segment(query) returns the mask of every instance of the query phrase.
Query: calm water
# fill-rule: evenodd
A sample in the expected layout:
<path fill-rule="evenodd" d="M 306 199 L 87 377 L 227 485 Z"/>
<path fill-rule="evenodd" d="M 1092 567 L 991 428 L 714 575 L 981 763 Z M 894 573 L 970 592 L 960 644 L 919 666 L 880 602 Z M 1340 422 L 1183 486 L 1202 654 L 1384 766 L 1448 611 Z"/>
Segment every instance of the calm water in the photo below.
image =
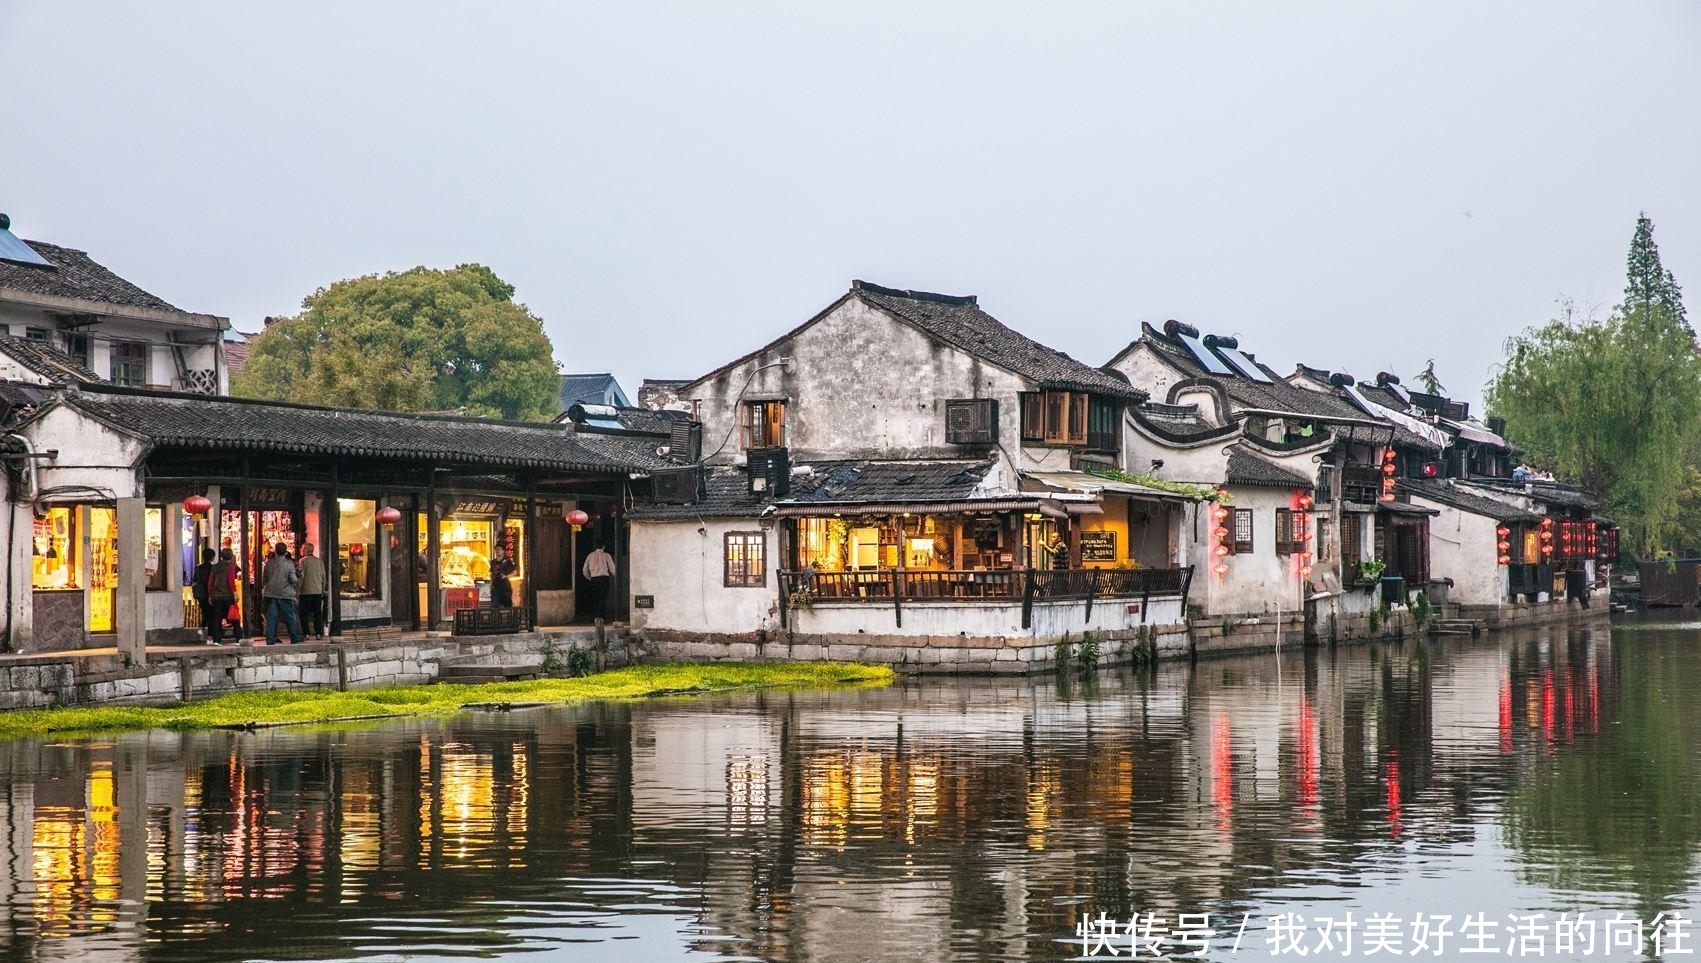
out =
<path fill-rule="evenodd" d="M 1094 685 L 1046 680 L 930 682 L 874 691 L 758 695 L 468 716 L 326 732 L 143 734 L 98 740 L 0 743 L 6 774 L 0 846 L 8 917 L 0 960 L 314 960 L 1057 960 L 1082 954 L 1076 928 L 1084 916 L 1212 914 L 1211 959 L 1271 958 L 1269 918 L 1298 913 L 1310 957 L 1326 934 L 1320 918 L 1355 919 L 1353 956 L 1367 956 L 1371 916 L 1412 956 L 1415 916 L 1485 914 L 1503 957 L 1514 915 L 1588 911 L 1599 927 L 1591 955 L 1540 930 L 1547 960 L 1606 956 L 1605 919 L 1694 911 L 1701 822 L 1701 623 L 1670 622 L 1359 647 L 1166 666 L 1153 674 L 1103 673 Z"/>

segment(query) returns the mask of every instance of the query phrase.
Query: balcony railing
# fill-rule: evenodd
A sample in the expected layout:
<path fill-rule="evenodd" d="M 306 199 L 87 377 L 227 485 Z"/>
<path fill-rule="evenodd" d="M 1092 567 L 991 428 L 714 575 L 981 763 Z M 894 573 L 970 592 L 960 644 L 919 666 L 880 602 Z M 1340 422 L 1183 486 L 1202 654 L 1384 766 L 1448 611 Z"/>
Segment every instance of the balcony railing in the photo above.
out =
<path fill-rule="evenodd" d="M 1006 570 L 831 572 L 800 570 L 777 572 L 783 624 L 791 607 L 824 602 L 891 604 L 900 614 L 905 603 L 966 602 L 1020 602 L 1023 606 L 1023 628 L 1028 628 L 1034 602 L 1086 600 L 1089 615 L 1094 599 L 1144 599 L 1153 596 L 1186 595 L 1191 583 L 1193 567 L 1128 569 Z"/>

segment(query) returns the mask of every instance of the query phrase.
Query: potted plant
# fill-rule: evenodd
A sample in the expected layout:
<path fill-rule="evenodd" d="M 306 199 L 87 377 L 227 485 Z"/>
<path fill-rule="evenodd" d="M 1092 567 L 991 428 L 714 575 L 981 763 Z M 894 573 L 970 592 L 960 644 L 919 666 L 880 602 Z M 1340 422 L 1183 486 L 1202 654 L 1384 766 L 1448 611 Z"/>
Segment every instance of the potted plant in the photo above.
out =
<path fill-rule="evenodd" d="M 1368 591 L 1373 590 L 1378 585 L 1387 567 L 1385 561 L 1378 559 L 1360 560 L 1358 567 L 1358 573 L 1362 586 Z"/>

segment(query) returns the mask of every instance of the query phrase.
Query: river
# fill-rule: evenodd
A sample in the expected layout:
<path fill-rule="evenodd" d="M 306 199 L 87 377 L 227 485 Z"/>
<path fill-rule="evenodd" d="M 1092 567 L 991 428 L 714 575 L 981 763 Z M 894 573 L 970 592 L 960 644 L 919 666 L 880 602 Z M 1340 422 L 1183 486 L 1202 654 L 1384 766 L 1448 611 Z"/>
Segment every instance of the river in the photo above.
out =
<path fill-rule="evenodd" d="M 1330 648 L 1097 673 L 1096 679 L 927 680 L 874 690 L 751 694 L 491 713 L 307 731 L 143 733 L 93 739 L 2 743 L 5 961 L 447 960 L 974 961 L 1128 957 L 1134 949 L 1223 960 L 1310 956 L 1455 958 L 1469 947 L 1547 959 L 1648 958 L 1697 946 L 1685 923 L 1696 904 L 1701 810 L 1701 623 L 1666 619 Z"/>

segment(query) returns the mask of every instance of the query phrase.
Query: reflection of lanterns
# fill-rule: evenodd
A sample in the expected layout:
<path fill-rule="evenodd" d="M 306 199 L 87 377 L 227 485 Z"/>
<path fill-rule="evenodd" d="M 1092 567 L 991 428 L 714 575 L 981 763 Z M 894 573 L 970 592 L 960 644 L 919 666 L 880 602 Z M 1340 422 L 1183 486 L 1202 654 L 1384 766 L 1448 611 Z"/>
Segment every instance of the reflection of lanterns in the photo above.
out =
<path fill-rule="evenodd" d="M 375 521 L 381 525 L 393 525 L 401 521 L 402 517 L 401 511 L 395 507 L 391 506 L 387 506 L 378 509 L 375 515 Z"/>
<path fill-rule="evenodd" d="M 198 494 L 190 496 L 183 501 L 183 509 L 190 514 L 198 516 L 206 514 L 210 510 L 212 502 L 206 497 Z"/>
<path fill-rule="evenodd" d="M 567 513 L 566 520 L 576 531 L 581 526 L 589 522 L 590 516 L 583 510 L 575 509 Z"/>

